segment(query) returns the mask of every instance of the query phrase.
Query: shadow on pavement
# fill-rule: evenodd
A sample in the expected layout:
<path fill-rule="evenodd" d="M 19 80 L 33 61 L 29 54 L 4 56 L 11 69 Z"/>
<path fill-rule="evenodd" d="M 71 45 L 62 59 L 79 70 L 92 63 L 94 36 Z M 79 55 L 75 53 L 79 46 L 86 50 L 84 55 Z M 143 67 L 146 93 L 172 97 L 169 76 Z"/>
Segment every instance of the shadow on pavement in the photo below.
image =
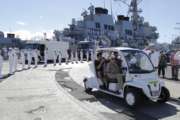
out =
<path fill-rule="evenodd" d="M 3 77 L 4 78 L 0 79 L 0 83 L 4 81 L 6 79 L 14 75 L 15 73 L 24 71 L 29 70 L 27 67 L 26 69 L 18 70 L 13 74 L 9 74 L 3 75 Z"/>
<path fill-rule="evenodd" d="M 91 94 L 92 95 L 102 104 L 112 110 L 118 113 L 122 113 L 139 120 L 139 119 L 146 120 L 152 120 L 161 119 L 173 116 L 177 114 L 177 112 L 180 112 L 176 107 L 168 103 L 161 104 L 157 103 L 154 103 L 150 101 L 144 101 L 140 102 L 143 103 L 137 107 L 139 108 L 136 108 L 132 109 L 128 107 L 125 103 L 123 99 L 108 95 L 101 92 L 96 91 Z M 90 102 L 95 102 L 88 99 L 86 99 Z"/>
<path fill-rule="evenodd" d="M 0 84 L 2 82 L 9 77 L 13 75 L 7 74 L 2 76 L 4 77 L 1 79 L 0 80 Z"/>
<path fill-rule="evenodd" d="M 178 80 L 180 83 L 180 80 L 179 79 L 175 80 L 175 79 L 165 77 L 167 78 L 164 79 L 173 81 L 177 82 Z"/>
<path fill-rule="evenodd" d="M 109 95 L 106 94 L 98 91 L 94 91 L 90 94 L 88 94 L 84 92 L 84 88 L 71 79 L 69 80 L 63 79 L 70 76 L 66 73 L 67 72 L 59 71 L 56 74 L 56 79 L 59 84 L 64 88 L 68 88 L 72 90 L 70 91 L 68 91 L 72 96 L 81 101 L 87 101 L 91 103 L 99 102 L 103 105 L 112 110 L 116 112 L 118 114 L 114 114 L 110 116 L 117 116 L 117 118 L 112 120 L 119 120 L 120 114 L 126 115 L 134 119 L 141 120 L 154 120 L 161 119 L 173 116 L 177 114 L 177 112 L 180 112 L 176 107 L 168 103 L 162 104 L 154 103 L 150 101 L 144 101 L 140 102 L 143 103 L 137 107 L 139 108 L 133 109 L 129 108 L 125 103 L 123 99 Z M 105 116 L 108 116 L 108 114 L 106 113 L 101 113 Z"/>

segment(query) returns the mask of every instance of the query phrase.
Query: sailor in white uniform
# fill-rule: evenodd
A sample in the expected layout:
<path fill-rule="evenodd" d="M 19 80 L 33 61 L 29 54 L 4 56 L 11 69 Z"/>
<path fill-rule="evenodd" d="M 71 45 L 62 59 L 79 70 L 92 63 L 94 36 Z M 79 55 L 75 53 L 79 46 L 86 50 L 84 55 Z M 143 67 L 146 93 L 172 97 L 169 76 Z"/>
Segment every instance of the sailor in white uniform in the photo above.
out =
<path fill-rule="evenodd" d="M 58 51 L 58 60 L 60 66 L 62 63 L 62 55 L 61 51 Z"/>
<path fill-rule="evenodd" d="M 17 56 L 18 52 L 18 49 L 16 48 L 13 49 L 13 55 L 14 53 L 13 57 L 14 56 L 13 61 L 13 65 L 14 67 L 13 72 L 14 74 L 17 70 L 18 58 L 18 54 Z"/>
<path fill-rule="evenodd" d="M 66 54 L 66 64 L 70 63 L 69 62 L 69 57 L 67 52 Z"/>
<path fill-rule="evenodd" d="M 48 55 L 48 48 L 45 48 L 44 53 L 44 67 L 47 67 L 47 61 L 48 57 L 47 59 Z"/>
<path fill-rule="evenodd" d="M 56 66 L 57 55 L 57 51 L 55 50 L 53 54 L 53 58 L 54 66 Z"/>
<path fill-rule="evenodd" d="M 36 67 L 34 68 L 38 67 L 38 50 L 36 48 L 34 51 L 33 49 L 33 54 L 35 65 L 34 67 Z"/>
<path fill-rule="evenodd" d="M 75 56 L 75 60 L 77 64 L 78 62 L 78 51 L 76 51 Z"/>
<path fill-rule="evenodd" d="M 32 50 L 28 49 L 27 54 L 28 66 L 29 70 L 31 68 L 32 56 Z"/>
<path fill-rule="evenodd" d="M 0 52 L 0 79 L 4 78 L 3 77 L 2 73 L 3 63 L 3 58 L 1 54 L 1 49 Z"/>
<path fill-rule="evenodd" d="M 83 50 L 81 50 L 80 53 L 80 61 L 83 62 Z"/>
<path fill-rule="evenodd" d="M 12 75 L 13 73 L 13 57 L 14 59 L 13 54 L 12 48 L 9 48 L 8 56 L 9 58 L 9 74 Z"/>
<path fill-rule="evenodd" d="M 73 65 L 74 61 L 74 55 L 72 50 L 71 52 L 71 62 Z"/>
<path fill-rule="evenodd" d="M 92 49 L 91 52 L 91 61 L 94 61 L 94 53 Z"/>
<path fill-rule="evenodd" d="M 88 63 L 89 60 L 89 50 L 87 50 L 86 55 L 86 59 Z"/>
<path fill-rule="evenodd" d="M 24 50 L 21 50 L 20 53 L 21 58 L 22 70 L 26 69 L 25 68 L 25 55 Z"/>

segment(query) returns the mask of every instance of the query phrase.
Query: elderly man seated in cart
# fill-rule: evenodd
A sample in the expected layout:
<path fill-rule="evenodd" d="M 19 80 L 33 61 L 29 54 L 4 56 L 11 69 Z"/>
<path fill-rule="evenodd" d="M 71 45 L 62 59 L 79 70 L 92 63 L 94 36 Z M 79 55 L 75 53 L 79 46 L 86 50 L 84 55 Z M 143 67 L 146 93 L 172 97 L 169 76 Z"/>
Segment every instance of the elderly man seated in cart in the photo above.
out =
<path fill-rule="evenodd" d="M 119 89 L 117 90 L 122 90 L 123 88 L 123 77 L 122 64 L 122 60 L 118 58 L 118 54 L 117 52 L 113 52 L 111 55 L 110 60 L 107 65 L 105 69 L 106 69 L 106 73 L 107 81 L 110 82 L 117 82 L 118 84 Z"/>

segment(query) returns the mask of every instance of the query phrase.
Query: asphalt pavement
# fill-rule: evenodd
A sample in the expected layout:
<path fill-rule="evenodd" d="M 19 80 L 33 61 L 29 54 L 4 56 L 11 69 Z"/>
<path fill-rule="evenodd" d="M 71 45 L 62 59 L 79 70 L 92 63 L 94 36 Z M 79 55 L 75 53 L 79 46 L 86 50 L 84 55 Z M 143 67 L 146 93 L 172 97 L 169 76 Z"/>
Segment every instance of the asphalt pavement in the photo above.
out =
<path fill-rule="evenodd" d="M 18 71 L 14 76 L 10 76 L 0 81 L 0 112 L 1 120 L 66 120 L 107 120 L 155 120 L 159 119 L 166 120 L 179 120 L 180 116 L 180 102 L 173 100 L 168 101 L 166 104 L 159 104 L 151 102 L 150 101 L 146 102 L 142 101 L 142 103 L 139 107 L 135 109 L 131 109 L 125 104 L 124 100 L 119 98 L 108 95 L 95 90 L 92 94 L 88 94 L 84 92 L 83 79 L 87 74 L 92 75 L 92 71 L 87 67 L 88 63 L 84 62 L 85 63 L 71 64 L 67 65 L 63 64 L 62 66 L 56 65 L 58 66 L 49 65 L 46 69 L 42 65 L 35 69 L 33 68 L 21 71 L 21 65 L 18 66 L 19 73 Z M 171 93 L 174 98 L 179 96 L 179 82 L 174 81 L 166 79 L 165 81 L 167 86 Z M 4 63 L 3 73 L 5 77 L 8 72 L 8 63 Z"/>
<path fill-rule="evenodd" d="M 58 71 L 57 74 L 58 77 L 56 77 L 58 80 L 60 85 L 64 87 L 64 89 L 69 89 L 69 93 L 80 101 L 89 106 L 91 106 L 88 108 L 94 107 L 94 109 L 98 110 L 100 114 L 104 115 L 106 117 L 111 120 L 126 119 L 148 120 L 155 120 L 159 119 L 166 120 L 179 120 L 180 116 L 180 103 L 179 101 L 171 100 L 164 104 L 152 103 L 154 102 L 146 101 L 142 101 L 142 103 L 139 107 L 135 109 L 131 109 L 125 104 L 123 99 L 122 99 L 105 94 L 101 92 L 96 91 L 92 94 L 90 95 L 84 92 L 83 83 L 82 79 L 90 73 L 92 73 L 91 68 L 88 68 L 88 63 L 84 63 L 82 64 L 80 63 L 76 65 L 73 65 L 72 69 L 70 69 L 64 73 L 63 71 Z M 169 88 L 172 87 L 174 88 L 174 86 L 168 85 L 168 82 L 172 82 L 173 85 L 176 85 L 176 87 L 179 87 L 179 84 L 175 84 L 177 83 L 173 81 L 169 81 L 165 84 L 167 84 Z M 177 93 L 179 93 L 175 91 L 174 92 L 172 88 L 170 92 Z M 60 76 L 64 76 L 64 80 L 63 78 L 59 79 Z M 103 108 L 105 107 L 106 109 Z"/>
<path fill-rule="evenodd" d="M 13 75 L 1 80 L 0 87 L 0 120 L 101 120 L 106 120 L 106 118 L 100 114 L 97 114 L 96 111 L 91 111 L 83 104 L 78 100 L 73 97 L 56 82 L 55 77 L 56 72 L 60 69 L 68 67 L 68 66 L 56 66 L 50 65 L 46 68 L 41 66 L 35 69 L 33 68 L 17 72 Z M 17 67 L 20 71 L 21 66 Z M 4 66 L 7 68 L 9 66 Z M 6 71 L 2 72 L 5 73 Z"/>

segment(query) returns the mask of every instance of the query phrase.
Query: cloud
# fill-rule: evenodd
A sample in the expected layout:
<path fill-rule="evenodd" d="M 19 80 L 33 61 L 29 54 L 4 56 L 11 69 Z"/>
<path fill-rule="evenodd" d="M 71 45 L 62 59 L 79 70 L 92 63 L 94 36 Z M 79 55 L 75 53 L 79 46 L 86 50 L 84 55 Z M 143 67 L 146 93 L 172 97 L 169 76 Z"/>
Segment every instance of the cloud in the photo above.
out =
<path fill-rule="evenodd" d="M 37 32 L 33 32 L 26 30 L 19 30 L 12 32 L 17 36 L 23 40 L 27 40 L 38 39 L 42 39 L 44 37 L 44 33 L 46 33 L 46 37 L 49 39 L 52 39 L 53 35 L 54 37 L 53 30 L 49 30 Z"/>
<path fill-rule="evenodd" d="M 16 24 L 21 26 L 25 26 L 28 25 L 24 22 L 20 21 L 16 21 Z"/>

